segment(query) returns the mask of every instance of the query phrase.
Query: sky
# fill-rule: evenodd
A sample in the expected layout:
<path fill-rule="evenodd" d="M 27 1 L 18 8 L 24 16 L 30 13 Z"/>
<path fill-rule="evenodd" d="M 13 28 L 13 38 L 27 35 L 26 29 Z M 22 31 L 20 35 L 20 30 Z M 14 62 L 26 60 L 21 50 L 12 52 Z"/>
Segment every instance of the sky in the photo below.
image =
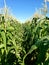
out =
<path fill-rule="evenodd" d="M 38 9 L 42 7 L 42 4 L 44 0 L 6 0 L 7 7 L 8 7 L 10 12 L 12 12 L 12 13 L 16 18 L 22 22 L 23 22 L 32 16 L 33 16 L 34 12 L 35 14 L 36 9 Z M 4 7 L 4 0 L 0 0 L 0 8 Z M 49 6 L 49 3 L 48 4 Z"/>

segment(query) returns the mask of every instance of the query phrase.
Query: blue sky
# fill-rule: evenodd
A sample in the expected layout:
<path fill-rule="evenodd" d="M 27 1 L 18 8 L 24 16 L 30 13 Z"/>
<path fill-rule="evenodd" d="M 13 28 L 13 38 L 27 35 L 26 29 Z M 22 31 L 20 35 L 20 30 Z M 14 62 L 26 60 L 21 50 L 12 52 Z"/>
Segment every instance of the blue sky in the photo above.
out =
<path fill-rule="evenodd" d="M 7 5 L 10 9 L 11 13 L 12 12 L 15 17 L 16 15 L 16 18 L 20 20 L 22 22 L 23 22 L 27 19 L 33 15 L 37 7 L 37 9 L 38 9 L 42 7 L 42 4 L 44 0 L 6 0 Z M 0 8 L 4 6 L 4 0 L 0 0 Z M 48 5 L 49 5 L 49 4 L 48 3 Z"/>

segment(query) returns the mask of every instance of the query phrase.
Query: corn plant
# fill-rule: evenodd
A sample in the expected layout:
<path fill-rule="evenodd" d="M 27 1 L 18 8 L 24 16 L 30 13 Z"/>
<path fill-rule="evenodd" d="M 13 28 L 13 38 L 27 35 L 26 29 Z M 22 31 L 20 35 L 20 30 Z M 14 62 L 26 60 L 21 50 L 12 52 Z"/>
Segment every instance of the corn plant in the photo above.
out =
<path fill-rule="evenodd" d="M 31 31 L 27 28 L 29 26 L 25 27 L 26 29 L 24 31 L 27 33 L 30 31 L 31 32 L 31 36 L 29 37 L 30 34 L 29 34 L 28 37 L 27 37 L 27 35 L 26 36 L 24 35 L 25 36 L 24 39 L 28 39 L 23 41 L 24 42 L 24 46 L 27 46 L 25 43 L 27 43 L 28 44 L 28 48 L 30 48 L 30 49 L 28 49 L 28 52 L 26 52 L 26 54 L 24 55 L 24 57 L 23 57 L 23 64 L 22 65 L 48 65 L 49 63 L 48 61 L 49 61 L 49 22 L 48 22 L 49 21 L 47 17 L 43 19 L 36 19 L 36 18 L 33 18 L 32 23 L 29 25 L 31 28 L 30 29 L 31 29 Z M 26 48 L 25 51 L 27 51 Z M 29 44 L 31 45 L 29 46 Z M 29 39 L 29 38 L 31 38 Z M 27 41 L 27 40 L 29 40 Z M 28 41 L 30 41 L 28 42 Z M 32 46 L 30 47 L 30 46 Z M 27 29 L 27 30 L 26 30 Z M 28 31 L 27 30 L 28 30 Z M 24 33 L 25 34 L 25 33 Z M 27 38 L 26 37 L 27 37 Z M 32 42 L 31 42 L 32 41 Z M 30 42 L 31 42 L 31 43 Z M 27 47 L 26 47 L 27 48 Z"/>
<path fill-rule="evenodd" d="M 18 53 L 20 53 L 22 49 L 21 44 L 22 38 L 21 34 L 22 36 L 22 33 L 18 33 L 19 29 L 18 31 L 19 25 L 21 27 L 19 23 L 15 22 L 13 22 L 2 20 L 2 22 L 0 24 L 0 55 L 1 53 L 0 60 L 0 64 L 3 65 L 11 65 L 15 64 L 13 65 L 19 64 L 19 61 L 21 64 L 20 58 L 21 60 L 20 54 Z M 13 24 L 14 24 L 14 25 L 13 26 Z M 22 32 L 22 31 L 21 30 L 21 32 Z M 20 39 L 20 37 L 21 37 L 21 38 Z M 19 41 L 18 42 L 18 40 L 19 40 Z M 12 57 L 12 58 L 11 59 L 11 57 Z M 10 60 L 10 61 L 9 62 L 9 60 Z M 16 64 L 16 62 L 17 62 L 17 63 Z"/>

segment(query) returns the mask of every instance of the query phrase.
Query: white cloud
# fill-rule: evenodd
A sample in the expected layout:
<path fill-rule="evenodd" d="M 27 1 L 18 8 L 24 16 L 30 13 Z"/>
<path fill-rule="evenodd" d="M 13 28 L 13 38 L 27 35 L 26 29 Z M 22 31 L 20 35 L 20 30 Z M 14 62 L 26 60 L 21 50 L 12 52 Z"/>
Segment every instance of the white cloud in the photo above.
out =
<path fill-rule="evenodd" d="M 48 1 L 49 3 L 49 0 L 45 0 Z"/>

